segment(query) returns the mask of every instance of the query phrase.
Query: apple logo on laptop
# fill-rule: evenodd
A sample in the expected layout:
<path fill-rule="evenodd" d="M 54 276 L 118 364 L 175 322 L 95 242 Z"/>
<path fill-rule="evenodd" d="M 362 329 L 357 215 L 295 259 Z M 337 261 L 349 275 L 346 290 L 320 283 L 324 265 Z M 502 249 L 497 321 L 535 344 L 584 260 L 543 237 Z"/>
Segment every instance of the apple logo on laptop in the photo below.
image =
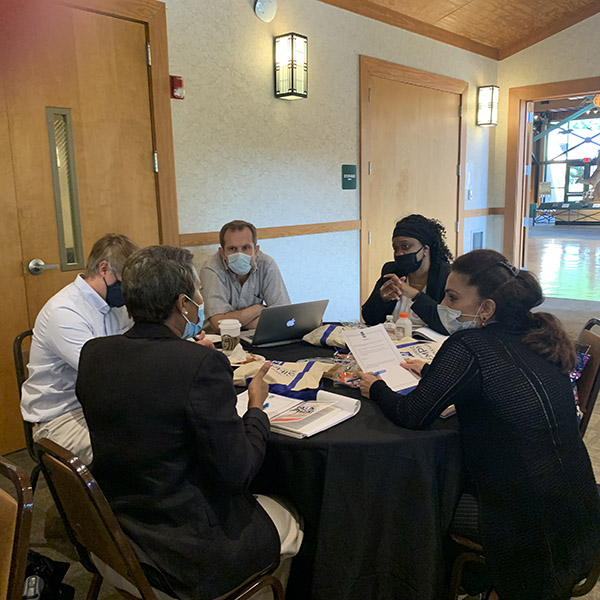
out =
<path fill-rule="evenodd" d="M 295 318 L 291 318 L 286 324 L 287 327 L 293 327 L 295 324 Z"/>

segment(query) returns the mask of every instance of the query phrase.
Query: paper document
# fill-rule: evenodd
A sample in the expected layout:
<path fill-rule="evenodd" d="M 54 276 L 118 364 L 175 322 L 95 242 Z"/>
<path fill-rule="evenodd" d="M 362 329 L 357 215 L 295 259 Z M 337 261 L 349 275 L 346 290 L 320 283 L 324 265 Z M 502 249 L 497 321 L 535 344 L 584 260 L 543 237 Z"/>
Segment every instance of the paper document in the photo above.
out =
<path fill-rule="evenodd" d="M 362 370 L 366 372 L 372 372 L 383 371 L 380 376 L 393 391 L 407 390 L 416 387 L 419 380 L 416 375 L 400 366 L 403 359 L 394 342 L 381 324 L 369 328 L 354 330 L 347 330 L 343 332 L 344 339 Z"/>
<path fill-rule="evenodd" d="M 298 438 L 308 437 L 325 430 L 350 418 L 359 412 L 361 404 L 359 400 L 338 394 L 321 390 L 317 394 L 316 401 L 303 401 L 274 394 L 269 394 L 262 408 L 267 414 L 271 423 L 271 430 L 275 433 Z M 248 403 L 248 392 L 245 391 L 238 395 L 237 412 L 241 416 L 246 412 Z"/>

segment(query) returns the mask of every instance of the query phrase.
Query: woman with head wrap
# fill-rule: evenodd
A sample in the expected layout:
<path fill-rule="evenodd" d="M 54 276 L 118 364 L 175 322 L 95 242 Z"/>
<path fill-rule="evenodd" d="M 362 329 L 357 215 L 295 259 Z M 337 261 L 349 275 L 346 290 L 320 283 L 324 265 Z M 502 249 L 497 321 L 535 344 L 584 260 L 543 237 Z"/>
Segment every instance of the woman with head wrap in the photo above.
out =
<path fill-rule="evenodd" d="M 445 230 L 439 221 L 413 213 L 397 222 L 392 235 L 392 245 L 394 252 L 394 260 L 384 264 L 381 275 L 368 299 L 362 307 L 362 317 L 369 326 L 384 322 L 387 315 L 393 315 L 396 321 L 400 312 L 408 312 L 414 327 L 426 325 L 441 333 L 448 334 L 438 315 L 437 306 L 444 296 L 446 280 L 450 271 L 450 263 L 452 255 L 445 242 Z"/>

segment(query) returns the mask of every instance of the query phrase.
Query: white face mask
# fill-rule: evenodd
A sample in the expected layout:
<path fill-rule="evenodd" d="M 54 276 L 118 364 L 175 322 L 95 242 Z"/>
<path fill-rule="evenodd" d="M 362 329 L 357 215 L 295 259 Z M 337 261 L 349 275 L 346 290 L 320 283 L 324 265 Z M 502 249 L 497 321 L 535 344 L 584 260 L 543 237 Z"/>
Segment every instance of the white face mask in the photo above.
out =
<path fill-rule="evenodd" d="M 439 304 L 437 307 L 438 313 L 440 320 L 448 332 L 450 334 L 451 334 L 464 329 L 476 328 L 477 324 L 476 320 L 482 307 L 481 303 L 475 315 L 467 315 L 456 309 L 453 309 L 444 305 Z M 462 316 L 471 317 L 472 321 L 459 321 L 458 318 Z"/>

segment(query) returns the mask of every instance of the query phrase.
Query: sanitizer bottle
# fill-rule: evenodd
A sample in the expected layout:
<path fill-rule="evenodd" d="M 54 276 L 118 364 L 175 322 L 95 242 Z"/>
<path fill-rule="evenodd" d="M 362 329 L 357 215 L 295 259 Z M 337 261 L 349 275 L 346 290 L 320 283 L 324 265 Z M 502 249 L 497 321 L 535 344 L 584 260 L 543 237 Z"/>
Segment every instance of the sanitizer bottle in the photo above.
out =
<path fill-rule="evenodd" d="M 386 320 L 383 325 L 385 329 L 392 339 L 395 339 L 396 333 L 396 326 L 393 319 L 393 315 L 387 315 Z"/>
<path fill-rule="evenodd" d="M 399 317 L 395 324 L 395 334 L 397 339 L 399 339 L 412 336 L 412 323 L 410 320 L 408 313 L 399 313 Z"/>

